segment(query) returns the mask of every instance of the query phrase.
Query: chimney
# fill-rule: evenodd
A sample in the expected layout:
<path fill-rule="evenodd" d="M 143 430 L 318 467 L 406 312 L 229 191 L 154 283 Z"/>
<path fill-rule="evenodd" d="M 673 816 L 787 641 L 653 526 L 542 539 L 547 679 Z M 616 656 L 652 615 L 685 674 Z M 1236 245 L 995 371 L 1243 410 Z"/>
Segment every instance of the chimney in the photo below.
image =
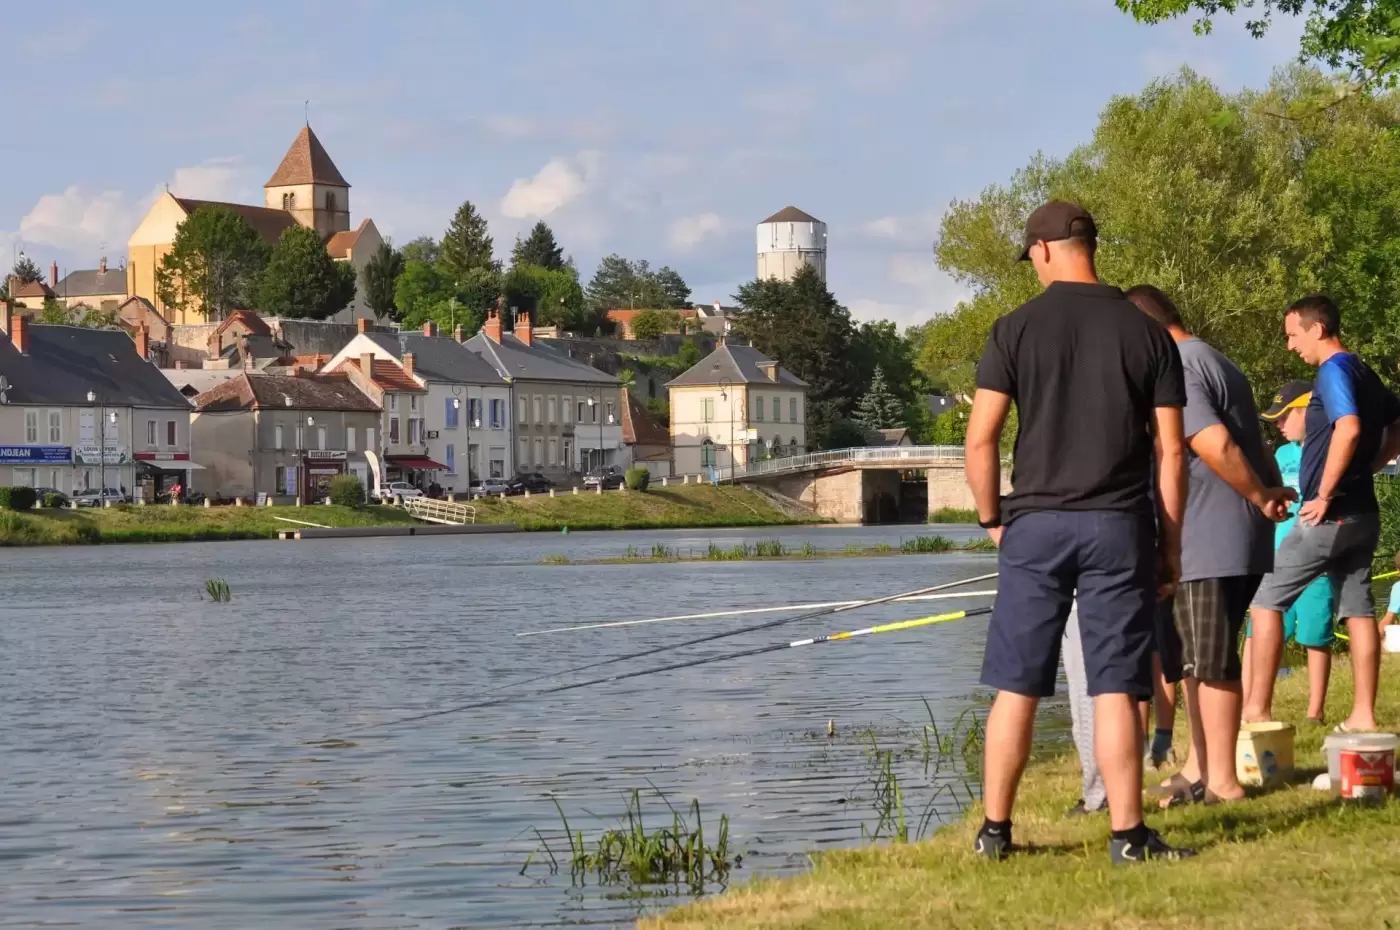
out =
<path fill-rule="evenodd" d="M 105 255 L 100 257 L 98 272 L 104 275 L 107 271 L 107 259 Z"/>
<path fill-rule="evenodd" d="M 372 379 L 373 375 L 373 365 L 374 357 L 373 353 L 362 353 L 359 358 L 361 371 L 367 379 Z"/>
<path fill-rule="evenodd" d="M 52 261 L 51 264 L 49 285 L 51 289 L 56 288 L 58 283 L 58 267 L 56 261 Z"/>
<path fill-rule="evenodd" d="M 10 338 L 16 349 L 22 354 L 27 354 L 28 342 L 28 333 L 29 319 L 22 315 L 13 315 L 10 320 Z"/>
<path fill-rule="evenodd" d="M 430 320 L 423 323 L 423 335 L 426 337 L 435 337 L 437 333 L 436 323 Z"/>
<path fill-rule="evenodd" d="M 407 352 L 403 354 L 402 367 L 405 374 L 411 379 L 414 375 L 414 369 L 415 357 L 413 352 Z"/>
<path fill-rule="evenodd" d="M 138 354 L 143 360 L 149 359 L 149 329 L 146 323 L 142 323 L 135 332 L 135 347 Z"/>
<path fill-rule="evenodd" d="M 356 320 L 357 332 L 359 334 L 366 334 L 369 330 L 369 319 L 362 317 Z"/>
<path fill-rule="evenodd" d="M 525 346 L 530 347 L 533 343 L 532 323 L 529 310 L 522 312 L 517 312 L 516 315 L 514 332 L 516 336 Z"/>
<path fill-rule="evenodd" d="M 499 344 L 502 338 L 502 326 L 498 310 L 494 308 L 488 311 L 488 316 L 483 326 L 482 331 L 488 339 Z"/>
<path fill-rule="evenodd" d="M 453 337 L 456 342 L 460 343 L 464 342 L 464 333 L 461 325 L 456 325 L 453 332 Z"/>
<path fill-rule="evenodd" d="M 720 300 L 716 299 L 713 303 L 714 309 L 717 316 L 722 314 L 722 305 Z"/>

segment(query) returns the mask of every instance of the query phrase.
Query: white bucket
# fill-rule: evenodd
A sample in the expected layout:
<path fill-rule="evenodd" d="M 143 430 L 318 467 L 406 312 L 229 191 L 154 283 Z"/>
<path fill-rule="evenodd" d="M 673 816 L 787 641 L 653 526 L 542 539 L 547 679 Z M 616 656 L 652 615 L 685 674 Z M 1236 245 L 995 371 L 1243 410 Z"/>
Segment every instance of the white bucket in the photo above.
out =
<path fill-rule="evenodd" d="M 1384 626 L 1383 648 L 1385 652 L 1392 653 L 1400 653 L 1400 623 Z"/>

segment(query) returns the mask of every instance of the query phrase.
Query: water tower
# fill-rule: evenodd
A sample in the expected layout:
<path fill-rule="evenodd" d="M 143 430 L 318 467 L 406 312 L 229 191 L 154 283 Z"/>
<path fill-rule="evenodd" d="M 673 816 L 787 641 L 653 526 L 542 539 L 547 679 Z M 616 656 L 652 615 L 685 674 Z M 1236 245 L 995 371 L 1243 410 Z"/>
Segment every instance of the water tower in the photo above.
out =
<path fill-rule="evenodd" d="M 789 281 L 804 263 L 813 266 L 821 280 L 826 280 L 827 225 L 796 207 L 788 206 L 757 225 L 757 274 L 759 279 L 774 278 Z"/>

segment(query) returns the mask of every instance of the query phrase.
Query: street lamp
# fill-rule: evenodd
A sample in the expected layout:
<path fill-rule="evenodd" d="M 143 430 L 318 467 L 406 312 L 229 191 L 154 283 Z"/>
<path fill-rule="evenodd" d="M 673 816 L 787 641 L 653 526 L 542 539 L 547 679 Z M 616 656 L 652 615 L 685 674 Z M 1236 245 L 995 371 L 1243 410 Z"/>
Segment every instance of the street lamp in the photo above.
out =
<path fill-rule="evenodd" d="M 98 410 L 99 442 L 100 481 L 99 494 L 99 505 L 105 507 L 106 500 L 105 467 L 106 452 L 105 439 L 105 425 L 107 421 L 107 413 L 104 406 L 99 405 Z M 89 391 L 86 398 L 90 404 L 98 405 L 99 399 L 95 391 Z M 112 411 L 110 415 L 113 425 L 117 422 L 116 412 Z"/>
<path fill-rule="evenodd" d="M 729 411 L 729 421 L 730 430 L 728 443 L 730 456 L 730 473 L 731 483 L 733 482 L 735 473 L 735 448 L 733 403 L 729 395 L 732 390 L 733 384 L 730 379 L 726 378 L 720 380 L 720 398 L 726 401 Z"/>
<path fill-rule="evenodd" d="M 600 387 L 594 394 L 587 399 L 588 406 L 594 410 L 594 416 L 598 423 L 599 427 L 598 466 L 600 476 L 601 476 L 605 461 L 603 431 L 604 419 L 602 415 L 602 391 Z M 608 414 L 606 419 L 609 426 L 615 422 L 614 414 Z"/>

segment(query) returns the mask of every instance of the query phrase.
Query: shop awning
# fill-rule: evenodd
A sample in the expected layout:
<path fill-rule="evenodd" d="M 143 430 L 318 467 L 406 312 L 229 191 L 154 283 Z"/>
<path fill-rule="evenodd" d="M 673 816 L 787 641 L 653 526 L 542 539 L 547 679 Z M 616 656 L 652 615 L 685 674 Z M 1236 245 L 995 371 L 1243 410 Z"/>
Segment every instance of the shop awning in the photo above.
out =
<path fill-rule="evenodd" d="M 137 460 L 137 464 L 159 471 L 183 471 L 204 470 L 205 466 L 186 460 L 154 460 L 143 459 Z"/>
<path fill-rule="evenodd" d="M 403 468 L 415 470 L 446 470 L 448 467 L 429 458 L 416 456 L 395 456 L 391 455 L 386 457 L 387 463 L 392 467 Z"/>

